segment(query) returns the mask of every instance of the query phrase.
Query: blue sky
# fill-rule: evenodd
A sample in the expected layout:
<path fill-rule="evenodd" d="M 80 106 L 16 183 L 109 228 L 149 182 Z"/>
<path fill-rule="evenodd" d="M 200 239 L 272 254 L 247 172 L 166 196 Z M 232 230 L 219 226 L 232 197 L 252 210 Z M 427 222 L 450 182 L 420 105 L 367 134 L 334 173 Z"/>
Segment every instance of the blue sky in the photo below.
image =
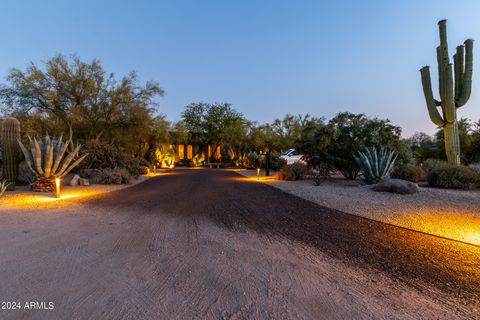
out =
<path fill-rule="evenodd" d="M 41 63 L 57 53 L 76 54 L 85 60 L 100 59 L 105 69 L 119 76 L 136 69 L 142 81 L 155 80 L 166 90 L 166 96 L 159 99 L 160 111 L 173 120 L 179 119 L 184 106 L 192 102 L 230 102 L 250 119 L 266 122 L 289 113 L 331 117 L 342 110 L 386 118 L 403 127 L 405 137 L 416 131 L 434 132 L 435 127 L 429 120 L 421 88 L 418 69 L 425 64 L 432 65 L 432 76 L 436 74 L 435 49 L 438 44 L 437 20 L 448 18 L 450 52 L 467 38 L 480 39 L 480 2 L 475 0 L 451 1 L 426 0 L 418 1 L 315 1 L 249 0 L 93 1 L 34 1 L 2 1 L 0 9 L 0 72 L 1 82 L 12 67 L 24 68 L 28 62 Z M 478 60 L 474 60 L 474 80 L 472 97 L 467 105 L 459 111 L 460 116 L 480 120 L 480 82 Z"/>

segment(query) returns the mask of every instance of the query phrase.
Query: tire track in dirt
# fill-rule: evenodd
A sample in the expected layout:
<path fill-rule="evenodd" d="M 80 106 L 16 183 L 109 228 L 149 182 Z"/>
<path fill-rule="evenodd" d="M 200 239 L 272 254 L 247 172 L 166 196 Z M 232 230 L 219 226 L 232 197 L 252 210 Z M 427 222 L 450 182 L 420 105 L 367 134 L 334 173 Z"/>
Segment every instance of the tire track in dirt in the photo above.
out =
<path fill-rule="evenodd" d="M 242 182 L 230 177 L 225 173 L 224 181 L 235 184 L 235 188 L 224 188 L 228 201 L 217 202 L 216 211 L 210 215 L 211 219 L 233 231 L 238 229 L 237 225 L 253 230 L 262 236 L 278 235 L 313 246 L 336 258 L 350 261 L 360 266 L 367 264 L 383 272 L 387 272 L 420 290 L 426 286 L 433 286 L 452 296 L 456 296 L 463 305 L 480 306 L 480 248 L 403 229 L 325 208 L 287 193 L 279 192 L 270 186 L 249 182 Z M 236 210 L 236 206 L 231 203 L 232 197 L 244 207 L 240 210 Z"/>
<path fill-rule="evenodd" d="M 83 203 L 82 212 L 72 209 L 56 215 L 29 213 L 19 219 L 20 223 L 0 226 L 0 238 L 9 240 L 9 247 L 0 247 L 0 276 L 5 279 L 0 287 L 0 298 L 30 295 L 38 299 L 43 297 L 56 300 L 56 310 L 51 313 L 0 314 L 0 318 L 57 319 L 189 319 L 196 318 L 219 319 L 351 319 L 473 318 L 471 304 L 458 305 L 458 290 L 468 280 L 474 281 L 465 287 L 465 297 L 477 292 L 474 265 L 476 251 L 468 251 L 464 247 L 432 241 L 427 237 L 375 224 L 315 205 L 261 184 L 235 181 L 236 174 L 220 170 L 179 170 L 173 174 L 157 177 L 131 188 L 98 197 L 95 201 Z M 442 289 L 447 279 L 452 279 L 454 285 L 450 290 Z M 432 279 L 424 279 L 434 272 L 440 273 Z M 26 227 L 32 231 L 25 236 L 22 232 Z"/>

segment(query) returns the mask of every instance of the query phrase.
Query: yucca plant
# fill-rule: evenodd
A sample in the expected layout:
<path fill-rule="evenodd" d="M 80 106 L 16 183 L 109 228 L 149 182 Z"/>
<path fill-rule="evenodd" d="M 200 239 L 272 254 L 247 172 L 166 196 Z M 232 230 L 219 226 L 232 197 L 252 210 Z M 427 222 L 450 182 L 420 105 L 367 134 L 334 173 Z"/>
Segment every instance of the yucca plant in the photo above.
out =
<path fill-rule="evenodd" d="M 6 181 L 8 180 L 4 180 L 0 181 L 0 197 L 3 196 L 3 195 L 6 191 L 9 185 L 10 184 Z"/>
<path fill-rule="evenodd" d="M 47 134 L 43 141 L 35 138 L 31 139 L 29 136 L 30 148 L 28 151 L 20 140 L 19 145 L 24 155 L 29 168 L 35 175 L 33 186 L 34 191 L 45 192 L 53 192 L 55 189 L 55 179 L 62 178 L 80 163 L 87 155 L 85 155 L 72 162 L 77 156 L 81 146 L 77 145 L 71 152 L 67 151 L 72 141 L 63 142 L 61 137 L 57 139 L 51 138 Z"/>
<path fill-rule="evenodd" d="M 362 170 L 361 177 L 364 182 L 369 184 L 376 183 L 382 181 L 389 176 L 395 162 L 397 155 L 395 151 L 382 148 L 367 148 L 363 151 L 359 151 L 358 154 L 354 157 L 357 164 Z"/>

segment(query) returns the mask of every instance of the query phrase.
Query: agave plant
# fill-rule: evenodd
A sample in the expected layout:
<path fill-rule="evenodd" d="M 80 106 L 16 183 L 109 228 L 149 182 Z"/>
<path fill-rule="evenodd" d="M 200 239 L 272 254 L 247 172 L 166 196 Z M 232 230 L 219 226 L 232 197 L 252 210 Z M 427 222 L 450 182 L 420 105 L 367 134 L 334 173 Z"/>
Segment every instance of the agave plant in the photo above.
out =
<path fill-rule="evenodd" d="M 6 181 L 8 180 L 4 180 L 0 181 L 0 197 L 5 193 L 9 185 L 10 184 Z"/>
<path fill-rule="evenodd" d="M 29 136 L 30 148 L 28 151 L 20 140 L 18 141 L 21 149 L 24 155 L 29 168 L 35 176 L 33 186 L 34 191 L 47 192 L 53 192 L 55 189 L 55 179 L 63 177 L 79 164 L 87 155 L 82 156 L 72 163 L 77 156 L 81 146 L 77 145 L 71 152 L 67 151 L 72 141 L 63 142 L 61 137 L 57 139 L 51 138 L 47 134 L 43 141 L 35 138 L 31 139 Z"/>
<path fill-rule="evenodd" d="M 379 182 L 383 180 L 388 177 L 392 169 L 394 164 L 397 157 L 396 152 L 392 150 L 388 150 L 384 148 L 376 149 L 378 148 L 366 148 L 363 152 L 359 151 L 357 156 L 354 156 L 356 162 L 362 171 L 361 177 L 364 182 L 370 184 Z"/>

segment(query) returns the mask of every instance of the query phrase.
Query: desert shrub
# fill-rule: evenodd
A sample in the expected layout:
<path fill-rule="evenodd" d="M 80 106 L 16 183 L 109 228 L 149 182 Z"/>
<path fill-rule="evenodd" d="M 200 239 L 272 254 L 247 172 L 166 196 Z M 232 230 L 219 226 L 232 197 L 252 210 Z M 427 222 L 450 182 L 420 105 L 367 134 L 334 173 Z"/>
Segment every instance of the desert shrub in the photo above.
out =
<path fill-rule="evenodd" d="M 314 172 L 313 176 L 313 180 L 315 184 L 315 185 L 319 186 L 325 179 L 329 178 L 331 170 L 331 167 L 327 164 L 329 163 L 321 162 L 316 165 L 316 172 Z"/>
<path fill-rule="evenodd" d="M 412 164 L 408 164 L 403 166 L 395 168 L 391 175 L 392 179 L 393 178 L 401 179 L 413 182 L 425 181 L 426 179 L 426 173 L 424 169 L 420 166 Z"/>
<path fill-rule="evenodd" d="M 132 179 L 132 176 L 128 170 L 124 168 L 117 168 L 109 169 L 111 168 L 107 168 L 102 170 L 99 178 L 98 184 L 129 184 Z"/>
<path fill-rule="evenodd" d="M 287 165 L 287 161 L 284 159 L 280 157 L 280 153 L 276 152 L 271 152 L 270 155 L 270 169 L 276 171 L 280 170 L 282 168 Z M 260 167 L 262 168 L 266 168 L 266 157 L 262 155 L 260 162 Z"/>
<path fill-rule="evenodd" d="M 469 189 L 474 189 L 480 187 L 480 173 L 467 167 L 463 166 L 454 166 L 446 164 L 439 166 L 436 168 L 429 171 L 427 175 L 427 179 L 430 186 L 442 188 Z"/>
<path fill-rule="evenodd" d="M 309 170 L 308 168 L 305 164 L 300 162 L 298 162 L 291 164 L 287 165 L 281 169 L 278 176 L 280 180 L 286 180 L 288 181 L 299 180 L 303 179 L 305 175 L 309 174 Z"/>
<path fill-rule="evenodd" d="M 89 179 L 89 182 L 92 184 L 100 184 L 102 179 L 102 170 L 98 169 L 82 169 L 78 171 L 78 173 L 81 177 Z"/>
<path fill-rule="evenodd" d="M 422 163 L 422 167 L 427 175 L 432 171 L 446 166 L 449 164 L 447 162 L 443 160 L 433 159 L 427 159 Z"/>
<path fill-rule="evenodd" d="M 138 174 L 134 176 L 137 177 L 140 175 L 145 175 L 150 173 L 150 167 L 148 166 L 141 166 L 143 165 L 136 167 L 136 171 Z"/>
<path fill-rule="evenodd" d="M 95 140 L 91 140 L 81 149 L 81 154 L 86 154 L 90 155 L 77 167 L 81 170 L 84 169 L 98 169 L 102 170 L 106 169 L 123 168 L 127 170 L 131 176 L 136 177 L 146 172 L 145 167 L 151 165 L 144 158 L 136 158 L 123 152 L 119 148 L 109 144 Z"/>

